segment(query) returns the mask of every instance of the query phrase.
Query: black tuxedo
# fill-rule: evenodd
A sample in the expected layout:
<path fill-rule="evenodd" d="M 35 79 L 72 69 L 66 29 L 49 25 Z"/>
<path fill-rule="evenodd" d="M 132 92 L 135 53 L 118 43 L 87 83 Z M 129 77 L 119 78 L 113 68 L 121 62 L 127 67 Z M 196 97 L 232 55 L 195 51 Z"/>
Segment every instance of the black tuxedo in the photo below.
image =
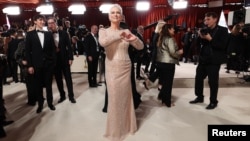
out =
<path fill-rule="evenodd" d="M 90 32 L 85 38 L 86 52 L 87 61 L 88 65 L 88 79 L 90 87 L 96 85 L 97 85 L 97 81 L 96 78 L 98 65 L 99 51 L 99 47 L 98 40 L 96 37 L 96 41 L 94 37 Z M 88 57 L 92 56 L 90 57 L 92 57 L 92 61 L 89 60 Z"/>
<path fill-rule="evenodd" d="M 28 67 L 33 67 L 34 69 L 34 83 L 37 96 L 38 104 L 39 108 L 43 106 L 44 99 L 43 96 L 43 88 L 45 85 L 46 89 L 47 102 L 49 106 L 53 106 L 52 103 L 53 103 L 52 84 L 52 80 L 53 74 L 56 58 L 55 49 L 55 45 L 52 33 L 50 32 L 44 32 L 44 35 L 43 48 L 39 38 L 38 33 L 36 30 L 34 30 L 27 33 L 26 38 L 25 46 L 26 50 L 25 49 L 26 54 L 27 64 Z"/>
<path fill-rule="evenodd" d="M 56 54 L 56 62 L 55 73 L 55 77 L 58 89 L 59 90 L 61 99 L 65 99 L 65 92 L 63 88 L 63 78 L 62 76 L 63 74 L 67 85 L 68 91 L 68 95 L 70 99 L 75 97 L 74 96 L 72 82 L 71 70 L 70 69 L 69 60 L 73 60 L 73 54 L 70 39 L 68 33 L 62 30 L 59 30 L 58 33 L 59 37 L 58 48 L 60 48 L 55 50 L 58 50 Z M 54 34 L 56 34 L 55 32 Z"/>

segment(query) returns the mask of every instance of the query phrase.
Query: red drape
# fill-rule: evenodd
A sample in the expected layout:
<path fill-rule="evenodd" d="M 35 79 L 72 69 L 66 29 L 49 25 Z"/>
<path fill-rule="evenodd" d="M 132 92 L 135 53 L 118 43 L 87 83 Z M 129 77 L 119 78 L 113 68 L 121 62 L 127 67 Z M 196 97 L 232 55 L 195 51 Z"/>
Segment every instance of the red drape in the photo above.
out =
<path fill-rule="evenodd" d="M 169 15 L 177 13 L 179 14 L 178 18 L 175 23 L 179 26 L 192 27 L 198 26 L 198 20 L 203 20 L 205 13 L 209 11 L 214 11 L 220 14 L 221 10 L 229 11 L 233 11 L 242 8 L 242 5 L 227 6 L 215 8 L 207 8 L 189 7 L 183 10 L 174 10 L 168 5 L 166 0 L 160 0 L 158 1 L 153 1 L 150 10 L 146 12 L 140 12 L 136 11 L 134 7 L 131 7 L 131 5 L 134 5 L 135 1 L 121 1 L 122 5 L 127 5 L 123 7 L 123 11 L 126 19 L 126 21 L 131 28 L 135 28 L 139 25 L 146 26 L 156 22 L 161 19 L 163 19 Z M 100 25 L 101 24 L 105 25 L 105 26 L 109 24 L 108 15 L 106 14 L 102 14 L 97 7 L 93 7 L 93 1 L 92 6 L 88 7 L 86 12 L 84 15 L 80 15 L 74 16 L 69 13 L 66 8 L 68 4 L 64 4 L 61 9 L 55 2 L 56 10 L 60 17 L 69 17 L 72 23 L 74 22 L 78 25 L 79 24 L 85 24 L 89 29 L 92 24 Z M 23 4 L 24 9 L 31 9 L 29 10 L 22 11 L 21 16 L 9 16 L 10 21 L 11 23 L 16 22 L 23 23 L 24 20 L 28 19 L 37 14 L 34 9 L 35 5 L 32 4 L 33 8 L 29 8 Z M 154 29 L 153 27 L 145 30 L 145 39 L 150 38 L 152 32 Z M 0 12 L 0 25 L 6 23 L 4 14 Z M 201 3 L 205 0 L 192 0 L 198 3 Z M 238 0 L 225 0 L 225 2 L 240 1 Z M 174 19 L 167 21 L 170 23 L 174 23 Z M 227 17 L 227 15 L 224 16 Z"/>

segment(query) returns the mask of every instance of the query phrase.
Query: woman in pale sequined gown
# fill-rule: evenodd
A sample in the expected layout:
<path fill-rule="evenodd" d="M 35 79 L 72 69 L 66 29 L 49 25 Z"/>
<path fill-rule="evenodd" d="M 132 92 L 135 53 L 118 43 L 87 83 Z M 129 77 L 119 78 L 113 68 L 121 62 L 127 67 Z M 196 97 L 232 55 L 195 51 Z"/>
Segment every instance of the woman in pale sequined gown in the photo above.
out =
<path fill-rule="evenodd" d="M 106 128 L 105 137 L 112 141 L 119 141 L 124 140 L 127 135 L 135 133 L 137 129 L 136 120 L 133 101 L 132 97 L 131 78 L 130 79 L 131 71 L 131 62 L 128 54 L 128 50 L 129 44 L 133 45 L 137 49 L 143 49 L 143 42 L 134 35 L 127 29 L 122 29 L 119 27 L 122 16 L 122 8 L 118 4 L 114 4 L 111 8 L 109 13 L 110 27 L 106 29 L 102 28 L 99 31 L 99 44 L 105 48 L 106 55 L 105 64 L 106 70 L 105 74 L 107 86 L 108 94 L 108 101 L 109 103 L 108 108 L 107 123 Z"/>

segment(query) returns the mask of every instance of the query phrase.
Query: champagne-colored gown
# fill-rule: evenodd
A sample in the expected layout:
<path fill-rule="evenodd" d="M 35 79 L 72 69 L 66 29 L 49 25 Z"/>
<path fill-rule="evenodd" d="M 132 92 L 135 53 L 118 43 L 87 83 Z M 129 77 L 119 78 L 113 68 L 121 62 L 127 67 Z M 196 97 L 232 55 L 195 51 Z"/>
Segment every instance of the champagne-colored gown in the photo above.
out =
<path fill-rule="evenodd" d="M 104 136 L 113 141 L 121 141 L 130 133 L 132 134 L 136 132 L 137 128 L 134 108 L 132 96 L 131 79 L 131 62 L 128 53 L 129 42 L 127 42 L 121 39 L 120 34 L 124 31 L 130 33 L 130 31 L 121 29 L 119 30 L 114 30 L 110 28 L 106 29 L 103 28 L 99 30 L 99 41 L 100 45 L 104 47 L 106 52 L 105 67 L 105 74 L 108 93 L 108 112 L 107 119 L 106 132 Z M 138 39 L 137 39 L 129 44 L 133 45 L 136 49 L 143 49 L 143 43 Z"/>

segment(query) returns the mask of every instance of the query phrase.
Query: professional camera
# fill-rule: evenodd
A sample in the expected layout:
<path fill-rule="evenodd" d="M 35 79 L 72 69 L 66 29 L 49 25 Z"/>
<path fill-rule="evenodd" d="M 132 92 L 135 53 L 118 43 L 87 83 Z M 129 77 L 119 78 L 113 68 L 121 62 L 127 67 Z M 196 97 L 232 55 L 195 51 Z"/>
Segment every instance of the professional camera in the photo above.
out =
<path fill-rule="evenodd" d="M 206 35 L 210 32 L 209 31 L 207 27 L 203 28 L 201 28 L 200 31 L 201 35 Z"/>

